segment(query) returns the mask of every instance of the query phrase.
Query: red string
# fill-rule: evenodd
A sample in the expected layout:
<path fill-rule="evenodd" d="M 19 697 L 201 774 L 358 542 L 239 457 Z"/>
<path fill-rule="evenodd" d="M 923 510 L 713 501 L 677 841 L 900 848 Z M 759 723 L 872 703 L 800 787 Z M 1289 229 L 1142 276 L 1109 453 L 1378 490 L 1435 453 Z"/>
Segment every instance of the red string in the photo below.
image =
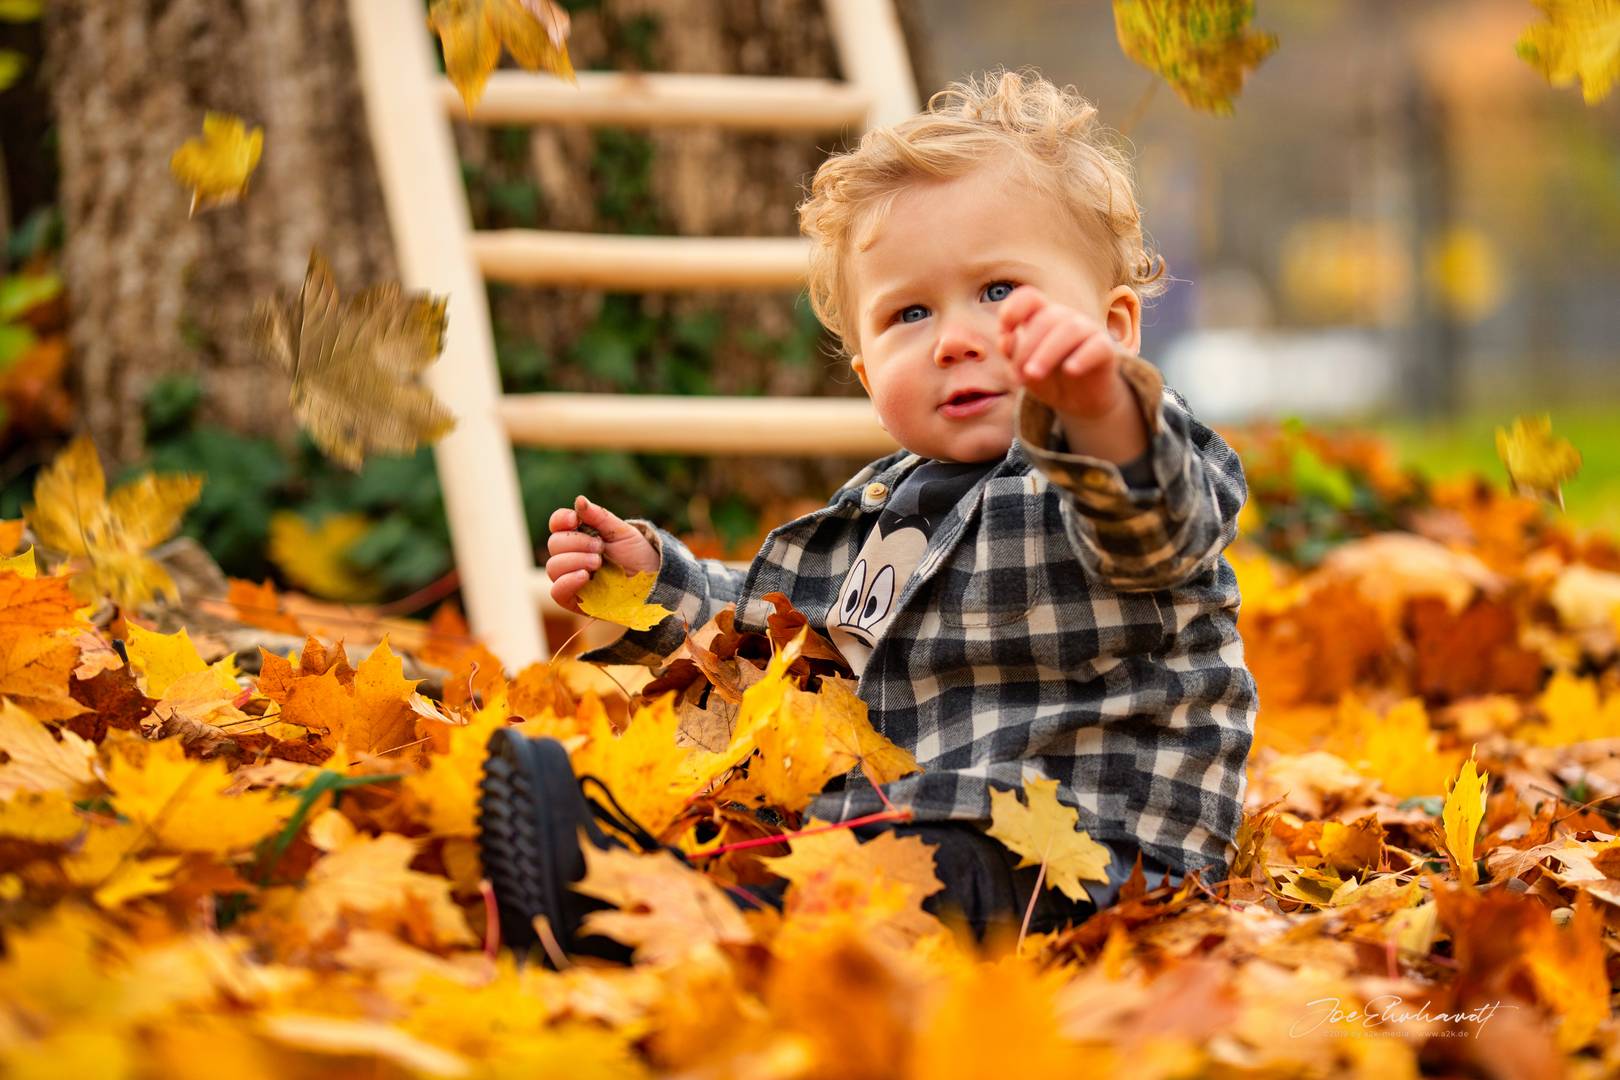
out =
<path fill-rule="evenodd" d="M 802 837 L 884 821 L 910 820 L 913 814 L 909 807 L 878 812 L 861 817 L 793 833 L 783 833 L 736 842 L 705 851 L 693 853 L 693 857 L 708 857 L 731 851 L 776 844 Z"/>

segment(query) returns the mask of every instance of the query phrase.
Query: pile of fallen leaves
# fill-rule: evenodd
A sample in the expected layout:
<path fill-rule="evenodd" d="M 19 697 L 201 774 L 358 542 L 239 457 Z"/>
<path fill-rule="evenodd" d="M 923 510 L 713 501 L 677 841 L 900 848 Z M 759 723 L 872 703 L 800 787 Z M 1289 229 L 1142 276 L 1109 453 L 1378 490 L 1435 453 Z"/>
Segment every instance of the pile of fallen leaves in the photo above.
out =
<path fill-rule="evenodd" d="M 767 634 L 738 632 L 725 610 L 639 685 L 616 686 L 625 672 L 561 660 L 510 674 L 449 615 L 438 617 L 411 658 L 382 643 L 356 664 L 332 638 L 236 658 L 209 635 L 151 629 L 169 591 L 143 554 L 179 517 L 139 507 L 195 497 L 194 483 L 159 476 L 107 497 L 92 450 L 71 450 L 43 476 L 27 521 L 2 524 L 0 584 L 0 1053 L 7 1075 L 380 1074 L 421 1075 L 960 1076 L 1130 1070 L 1139 1075 L 1612 1075 L 1620 1063 L 1610 1006 L 1620 879 L 1613 801 L 1620 796 L 1620 550 L 1607 538 L 1574 534 L 1540 505 L 1473 480 L 1412 490 L 1363 440 L 1313 441 L 1320 468 L 1347 470 L 1409 527 L 1346 539 L 1307 570 L 1261 541 L 1305 494 L 1272 480 L 1278 433 L 1256 433 L 1245 450 L 1256 492 L 1230 556 L 1243 584 L 1242 631 L 1263 699 L 1243 826 L 1229 880 L 1147 890 L 1135 873 L 1113 908 L 1055 934 L 974 938 L 921 906 L 940 887 L 928 844 L 887 835 L 867 843 L 801 813 L 826 781 L 858 765 L 880 785 L 918 765 L 874 730 L 838 655 L 779 594 Z M 564 741 L 579 772 L 599 775 L 639 822 L 694 861 L 591 850 L 582 889 L 612 902 L 585 927 L 635 947 L 631 967 L 578 959 L 552 970 L 501 951 L 475 845 L 475 798 L 488 734 L 507 724 Z M 1074 814 L 1033 783 L 997 802 L 994 833 L 1072 896 L 1104 874 Z M 606 576 L 584 606 L 629 625 L 644 617 L 645 584 Z M 272 590 L 232 584 L 244 622 L 297 631 Z M 739 910 L 722 892 L 787 879 L 784 910 Z M 443 673 L 427 695 L 406 661 Z"/>

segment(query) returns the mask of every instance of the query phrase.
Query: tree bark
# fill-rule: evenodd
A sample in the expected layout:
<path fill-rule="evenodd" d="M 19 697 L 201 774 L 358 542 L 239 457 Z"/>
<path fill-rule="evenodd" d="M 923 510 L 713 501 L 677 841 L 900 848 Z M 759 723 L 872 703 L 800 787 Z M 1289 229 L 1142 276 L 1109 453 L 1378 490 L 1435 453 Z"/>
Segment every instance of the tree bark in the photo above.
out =
<path fill-rule="evenodd" d="M 340 3 L 298 4 L 275 0 L 55 0 L 45 8 L 48 73 L 59 136 L 65 239 L 62 268 L 71 304 L 70 342 L 83 425 L 109 459 L 123 464 L 142 451 L 141 398 L 154 380 L 168 373 L 195 373 L 204 384 L 203 416 L 239 431 L 288 437 L 294 429 L 289 409 L 266 406 L 287 393 L 284 379 L 257 354 L 245 330 L 256 300 L 301 283 L 312 245 L 320 245 L 345 291 L 393 277 L 396 272 L 356 79 L 345 9 Z M 187 138 L 200 134 L 203 113 L 229 111 L 265 128 L 265 150 L 246 199 L 188 220 L 189 193 L 169 174 L 169 156 Z"/>

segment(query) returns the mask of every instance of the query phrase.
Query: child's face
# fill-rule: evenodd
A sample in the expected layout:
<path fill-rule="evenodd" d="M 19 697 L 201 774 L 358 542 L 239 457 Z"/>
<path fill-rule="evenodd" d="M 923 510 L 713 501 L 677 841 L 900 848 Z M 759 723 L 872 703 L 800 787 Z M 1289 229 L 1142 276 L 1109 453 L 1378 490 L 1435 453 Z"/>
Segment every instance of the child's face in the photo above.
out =
<path fill-rule="evenodd" d="M 999 350 L 998 304 L 1019 284 L 1033 284 L 1055 302 L 1065 304 L 1102 322 L 1127 349 L 1137 349 L 1139 303 L 1128 285 L 1104 290 L 1097 258 L 1062 212 L 1004 167 L 986 167 L 958 177 L 915 185 L 900 192 L 871 245 L 846 257 L 859 332 L 859 350 L 852 362 L 885 428 L 904 448 L 929 458 L 963 462 L 988 461 L 1005 455 L 1013 439 L 1015 380 L 1006 357 Z M 973 389 L 987 393 L 976 402 L 950 404 L 952 397 Z"/>

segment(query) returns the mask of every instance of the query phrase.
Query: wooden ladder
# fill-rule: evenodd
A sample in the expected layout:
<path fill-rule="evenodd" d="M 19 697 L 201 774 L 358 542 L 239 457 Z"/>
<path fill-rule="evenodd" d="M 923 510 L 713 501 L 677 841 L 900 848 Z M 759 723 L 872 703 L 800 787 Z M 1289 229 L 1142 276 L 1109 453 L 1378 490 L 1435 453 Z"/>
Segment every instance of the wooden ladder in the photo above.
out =
<path fill-rule="evenodd" d="M 532 230 L 473 231 L 449 121 L 466 113 L 450 81 L 438 74 L 421 0 L 348 0 L 369 127 L 404 287 L 448 296 L 448 333 L 443 357 L 428 369 L 427 383 L 459 419 L 456 428 L 434 447 L 470 628 L 513 670 L 550 655 L 539 610 L 556 609 L 526 528 L 512 450 L 514 443 L 562 449 L 723 454 L 880 454 L 895 448 L 865 400 L 555 393 L 502 394 L 485 287 L 486 281 L 633 291 L 802 288 L 809 244 L 802 238 L 643 237 Z M 861 131 L 899 121 L 919 108 L 909 60 L 891 0 L 824 0 L 845 80 L 701 75 L 579 72 L 577 87 L 548 74 L 495 71 L 471 120 L 485 125 L 558 123 L 650 127 L 713 125 L 751 131 Z"/>

